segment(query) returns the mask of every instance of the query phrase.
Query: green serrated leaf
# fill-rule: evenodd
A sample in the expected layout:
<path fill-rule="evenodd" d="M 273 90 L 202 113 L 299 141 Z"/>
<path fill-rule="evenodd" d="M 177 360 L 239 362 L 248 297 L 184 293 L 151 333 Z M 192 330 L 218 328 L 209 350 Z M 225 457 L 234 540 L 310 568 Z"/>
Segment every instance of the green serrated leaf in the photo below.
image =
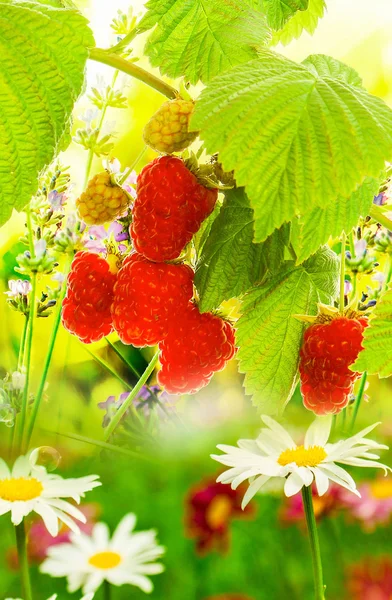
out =
<path fill-rule="evenodd" d="M 379 180 L 372 178 L 366 178 L 363 184 L 348 198 L 340 197 L 332 203 L 325 207 L 316 207 L 292 222 L 291 237 L 291 242 L 297 257 L 297 262 L 301 263 L 318 250 L 320 246 L 326 244 L 330 238 L 337 238 L 344 230 L 348 235 L 357 224 L 359 218 L 367 216 L 373 203 L 374 196 L 378 194 Z"/>
<path fill-rule="evenodd" d="M 298 39 L 304 31 L 305 31 L 312 35 L 315 31 L 320 20 L 324 15 L 326 4 L 325 0 L 309 0 L 308 8 L 304 11 L 297 11 L 295 15 L 286 22 L 282 29 L 273 33 L 272 41 L 272 45 L 275 45 L 279 43 L 286 45 L 294 39 Z"/>
<path fill-rule="evenodd" d="M 206 82 L 235 65 L 246 62 L 257 56 L 257 48 L 267 41 L 269 34 L 264 15 L 239 0 L 149 0 L 146 5 L 147 12 L 140 24 L 140 29 L 147 30 L 155 27 L 148 40 L 145 50 L 150 59 L 152 65 L 160 68 L 161 73 L 173 78 L 185 77 L 193 84 L 200 80 Z"/>
<path fill-rule="evenodd" d="M 364 350 L 360 352 L 357 361 L 350 367 L 354 371 L 362 372 L 366 371 L 370 374 L 377 374 L 381 378 L 385 378 L 392 375 L 392 289 L 391 285 L 378 302 L 371 316 L 369 325 L 365 330 L 363 344 Z"/>
<path fill-rule="evenodd" d="M 309 0 L 255 0 L 258 4 L 261 10 L 266 14 L 268 23 L 273 30 L 280 30 L 288 20 L 294 16 L 299 11 L 304 11 L 308 8 Z"/>
<path fill-rule="evenodd" d="M 78 11 L 35 2 L 10 0 L 6 2 L 0 0 L 0 51 L 2 59 L 0 63 L 0 226 L 10 217 L 13 207 L 20 210 L 29 202 L 31 196 L 36 191 L 38 174 L 53 158 L 69 132 L 71 112 L 75 101 L 81 92 L 84 80 L 84 70 L 89 48 L 95 44 L 86 20 Z"/>
<path fill-rule="evenodd" d="M 226 171 L 235 170 L 236 185 L 245 187 L 255 213 L 255 242 L 261 242 L 284 223 L 316 206 L 324 206 L 335 201 L 338 196 L 348 197 L 367 176 L 378 177 L 386 161 L 392 159 L 392 111 L 382 100 L 371 95 L 357 85 L 350 85 L 343 78 L 353 77 L 351 70 L 343 65 L 336 69 L 337 61 L 328 61 L 330 65 L 334 62 L 338 78 L 316 74 L 316 67 L 322 63 L 320 57 L 302 66 L 270 51 L 263 50 L 259 59 L 237 67 L 213 80 L 201 94 L 191 121 L 192 129 L 199 130 L 208 152 L 212 154 L 219 152 L 219 159 Z M 327 61 L 323 62 L 324 72 Z"/>
<path fill-rule="evenodd" d="M 317 76 L 325 78 L 325 77 L 334 79 L 353 86 L 362 87 L 362 80 L 356 70 L 338 60 L 326 55 L 320 54 L 314 54 L 306 58 L 302 63 L 305 66 L 313 73 Z"/>
<path fill-rule="evenodd" d="M 338 296 L 339 274 L 339 258 L 326 246 L 302 265 L 296 267 L 293 262 L 287 262 L 280 272 L 260 287 L 252 290 L 244 298 L 241 311 L 242 315 L 237 324 L 237 335 L 239 367 L 240 372 L 245 374 L 245 385 L 246 393 L 252 395 L 254 405 L 265 412 L 274 413 L 281 411 L 292 396 L 297 380 L 298 361 L 304 326 L 302 322 L 293 317 L 297 314 L 317 314 L 317 302 L 330 303 Z"/>
<path fill-rule="evenodd" d="M 209 311 L 216 308 L 225 300 L 240 296 L 256 283 L 261 281 L 268 271 L 274 271 L 278 269 L 283 260 L 285 244 L 288 240 L 287 228 L 283 231 L 276 231 L 264 244 L 253 244 L 253 211 L 243 188 L 238 188 L 225 192 L 225 199 L 219 214 L 212 225 L 210 233 L 204 245 L 203 250 L 198 262 L 195 279 L 195 283 L 200 299 L 199 307 L 202 312 Z"/>

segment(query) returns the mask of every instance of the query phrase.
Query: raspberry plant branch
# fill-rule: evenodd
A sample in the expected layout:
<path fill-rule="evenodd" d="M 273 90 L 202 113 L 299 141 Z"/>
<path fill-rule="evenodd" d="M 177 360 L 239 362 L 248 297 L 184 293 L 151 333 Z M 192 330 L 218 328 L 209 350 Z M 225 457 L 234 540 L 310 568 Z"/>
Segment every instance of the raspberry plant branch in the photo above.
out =
<path fill-rule="evenodd" d="M 121 176 L 118 180 L 119 185 L 123 185 L 129 176 L 136 167 L 148 149 L 148 148 L 149 147 L 145 146 L 136 158 L 131 165 L 131 166 L 127 167 Z"/>
<path fill-rule="evenodd" d="M 141 30 L 137 27 L 136 27 L 126 35 L 115 45 L 109 48 L 110 53 L 114 54 L 119 53 L 120 53 L 127 48 L 132 41 L 141 33 Z"/>
<path fill-rule="evenodd" d="M 159 351 L 157 351 L 151 360 L 146 369 L 133 389 L 131 393 L 126 400 L 122 405 L 117 411 L 108 426 L 105 432 L 104 439 L 106 442 L 113 433 L 128 409 L 133 405 L 133 401 L 143 386 L 147 381 L 154 370 L 159 358 Z"/>
<path fill-rule="evenodd" d="M 106 50 L 97 48 L 90 49 L 89 58 L 92 60 L 105 64 L 125 73 L 143 82 L 168 98 L 173 99 L 177 98 L 179 94 L 177 90 L 154 75 L 145 70 L 140 67 L 116 54 L 112 54 Z"/>
<path fill-rule="evenodd" d="M 392 220 L 386 215 L 391 213 L 389 209 L 387 212 L 384 212 L 383 208 L 380 206 L 373 204 L 370 210 L 369 215 L 370 216 L 376 221 L 385 227 L 389 230 L 392 231 Z"/>
<path fill-rule="evenodd" d="M 339 310 L 343 314 L 345 306 L 345 263 L 346 241 L 346 235 L 344 232 L 341 237 L 341 247 L 340 280 L 340 289 Z"/>
<path fill-rule="evenodd" d="M 312 486 L 302 486 L 302 496 L 311 550 L 313 565 L 314 578 L 315 596 L 315 600 L 325 600 L 322 564 L 317 526 L 314 512 L 312 496 Z"/>
<path fill-rule="evenodd" d="M 33 600 L 29 569 L 27 553 L 26 541 L 25 523 L 23 519 L 20 524 L 15 526 L 16 541 L 19 564 L 20 571 L 23 590 L 23 596 L 24 600 Z"/>
<path fill-rule="evenodd" d="M 361 405 L 367 380 L 367 372 L 365 371 L 362 375 L 358 392 L 356 397 L 351 421 L 349 434 L 352 435 L 355 425 L 359 409 Z"/>
<path fill-rule="evenodd" d="M 65 276 L 57 302 L 56 310 L 48 348 L 39 385 L 34 401 L 32 412 L 30 419 L 24 444 L 24 450 L 27 450 L 29 446 L 40 407 L 43 395 L 48 373 L 53 355 L 55 344 L 61 321 L 62 303 L 66 293 L 66 275 L 68 274 L 72 261 L 72 255 L 69 253 L 66 267 Z"/>

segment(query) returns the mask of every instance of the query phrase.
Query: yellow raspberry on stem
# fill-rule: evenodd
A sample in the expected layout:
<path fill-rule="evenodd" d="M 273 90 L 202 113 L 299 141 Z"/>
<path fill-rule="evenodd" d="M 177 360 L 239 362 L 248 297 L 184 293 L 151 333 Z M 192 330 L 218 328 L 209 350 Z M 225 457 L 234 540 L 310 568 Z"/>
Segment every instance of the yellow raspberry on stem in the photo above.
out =
<path fill-rule="evenodd" d="M 129 197 L 123 189 L 113 181 L 110 173 L 106 171 L 94 176 L 89 182 L 87 188 L 76 201 L 76 205 L 79 216 L 87 225 L 99 225 L 111 222 L 126 212 L 130 202 Z"/>
<path fill-rule="evenodd" d="M 180 152 L 188 147 L 196 138 L 198 133 L 188 131 L 189 121 L 194 108 L 194 102 L 181 99 L 175 99 L 164 103 L 153 116 L 144 128 L 143 137 L 146 144 L 158 152 L 170 154 L 174 152 Z"/>

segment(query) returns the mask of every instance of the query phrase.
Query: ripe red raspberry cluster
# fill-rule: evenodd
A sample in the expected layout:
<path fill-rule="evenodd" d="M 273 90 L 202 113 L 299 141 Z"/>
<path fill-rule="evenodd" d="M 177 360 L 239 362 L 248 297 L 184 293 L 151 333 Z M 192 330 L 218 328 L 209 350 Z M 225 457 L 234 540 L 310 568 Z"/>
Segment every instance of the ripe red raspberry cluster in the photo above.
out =
<path fill-rule="evenodd" d="M 315 323 L 309 326 L 305 332 L 303 343 L 300 353 L 300 363 L 299 367 L 301 383 L 301 391 L 305 407 L 318 415 L 336 414 L 346 407 L 352 394 L 354 382 L 358 378 L 359 374 L 348 369 L 355 361 L 362 348 L 363 332 L 368 323 L 366 318 L 353 313 L 348 315 L 334 315 L 321 322 L 316 319 Z"/>
<path fill-rule="evenodd" d="M 214 372 L 221 370 L 236 353 L 234 330 L 230 323 L 211 313 L 201 314 L 193 299 L 193 285 L 194 273 L 190 266 L 180 262 L 165 262 L 178 258 L 204 220 L 214 209 L 218 192 L 204 187 L 181 159 L 171 156 L 163 156 L 154 160 L 142 170 L 137 183 L 137 194 L 132 213 L 131 234 L 135 251 L 125 259 L 115 275 L 107 261 L 94 254 L 83 252 L 77 254 L 71 268 L 63 311 L 63 325 L 86 343 L 99 340 L 115 329 L 123 343 L 141 347 L 159 344 L 162 369 L 158 377 L 161 384 L 172 394 L 193 393 L 208 384 Z"/>

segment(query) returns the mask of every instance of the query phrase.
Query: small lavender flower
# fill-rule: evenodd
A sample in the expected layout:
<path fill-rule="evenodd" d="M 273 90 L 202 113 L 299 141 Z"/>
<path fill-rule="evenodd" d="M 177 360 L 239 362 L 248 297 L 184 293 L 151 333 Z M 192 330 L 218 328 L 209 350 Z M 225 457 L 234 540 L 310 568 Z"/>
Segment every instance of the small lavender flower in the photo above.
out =
<path fill-rule="evenodd" d="M 4 293 L 10 297 L 27 296 L 30 292 L 32 288 L 31 283 L 27 280 L 23 280 L 19 279 L 17 280 L 9 280 L 8 285 L 10 290 Z"/>
<path fill-rule="evenodd" d="M 34 247 L 34 249 L 35 257 L 39 259 L 44 257 L 44 256 L 46 252 L 47 245 L 45 240 L 43 239 L 38 240 L 40 241 L 35 242 Z"/>
<path fill-rule="evenodd" d="M 133 402 L 135 408 L 143 412 L 146 417 L 150 416 L 153 409 L 153 406 L 157 404 L 157 399 L 159 394 L 159 404 L 166 406 L 165 407 L 168 412 L 173 409 L 173 398 L 169 396 L 166 392 L 161 392 L 161 388 L 157 385 L 149 386 L 144 385 Z M 128 398 L 131 392 L 124 392 L 120 394 L 118 401 L 114 395 L 109 396 L 104 402 L 98 403 L 98 407 L 106 411 L 106 413 L 103 418 L 102 427 L 107 427 L 116 412 Z M 166 416 L 160 405 L 155 406 L 162 417 Z"/>
<path fill-rule="evenodd" d="M 58 193 L 55 189 L 48 194 L 48 200 L 50 204 L 52 209 L 55 211 L 61 211 L 66 201 L 66 195 L 63 193 Z"/>
<path fill-rule="evenodd" d="M 384 206 L 386 204 L 388 199 L 386 194 L 383 192 L 374 197 L 373 203 L 376 205 L 380 206 Z"/>
<path fill-rule="evenodd" d="M 96 253 L 106 252 L 106 248 L 105 241 L 112 237 L 113 237 L 116 242 L 129 241 L 129 233 L 125 231 L 123 226 L 119 221 L 114 221 L 107 230 L 104 226 L 92 226 L 87 230 L 87 234 L 84 240 L 84 246 L 90 251 Z M 125 252 L 127 248 L 125 244 L 119 244 L 118 248 L 121 252 Z"/>
<path fill-rule="evenodd" d="M 22 372 L 16 371 L 11 374 L 11 381 L 10 383 L 12 387 L 12 390 L 19 391 L 23 390 L 25 385 L 26 378 L 26 374 Z"/>
<path fill-rule="evenodd" d="M 98 117 L 99 111 L 96 109 L 87 109 L 85 113 L 84 114 L 79 116 L 80 120 L 86 123 L 86 125 L 91 127 L 93 121 Z"/>
<path fill-rule="evenodd" d="M 345 296 L 347 296 L 351 293 L 353 289 L 353 285 L 352 284 L 349 280 L 345 280 L 344 285 L 344 292 Z"/>

